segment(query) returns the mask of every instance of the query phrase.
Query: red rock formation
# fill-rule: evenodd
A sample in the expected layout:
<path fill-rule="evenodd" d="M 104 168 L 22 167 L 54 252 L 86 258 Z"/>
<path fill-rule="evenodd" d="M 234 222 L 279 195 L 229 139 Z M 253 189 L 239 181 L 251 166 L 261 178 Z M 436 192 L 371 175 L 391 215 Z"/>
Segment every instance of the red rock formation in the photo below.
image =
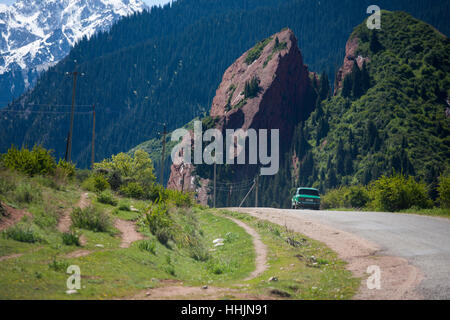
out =
<path fill-rule="evenodd" d="M 339 89 L 342 89 L 344 77 L 350 73 L 351 73 L 354 63 L 356 62 L 359 68 L 362 68 L 363 63 L 371 60 L 367 57 L 363 57 L 360 55 L 356 56 L 356 51 L 357 53 L 359 39 L 357 37 L 353 37 L 348 40 L 346 44 L 346 48 L 344 62 L 340 69 L 338 71 L 336 75 L 336 79 L 334 91 L 334 95 L 336 95 Z"/>
<path fill-rule="evenodd" d="M 210 116 L 218 119 L 215 127 L 223 132 L 227 129 L 280 129 L 280 154 L 289 148 L 295 126 L 302 120 L 306 119 L 313 108 L 315 100 L 315 94 L 311 84 L 308 70 L 304 63 L 298 46 L 296 37 L 290 29 L 285 29 L 264 41 L 265 45 L 258 57 L 248 65 L 246 61 L 248 56 L 255 52 L 254 47 L 245 53 L 226 70 L 213 100 Z M 180 190 L 200 191 L 201 197 L 208 197 L 205 188 L 209 181 L 201 181 L 202 188 L 196 187 L 192 176 L 193 166 L 180 164 L 182 165 L 172 165 L 168 187 Z M 244 97 L 245 85 L 255 78 L 259 80 L 259 93 L 254 97 Z M 239 175 L 242 178 L 256 168 L 249 169 L 250 166 L 243 165 L 238 169 Z"/>

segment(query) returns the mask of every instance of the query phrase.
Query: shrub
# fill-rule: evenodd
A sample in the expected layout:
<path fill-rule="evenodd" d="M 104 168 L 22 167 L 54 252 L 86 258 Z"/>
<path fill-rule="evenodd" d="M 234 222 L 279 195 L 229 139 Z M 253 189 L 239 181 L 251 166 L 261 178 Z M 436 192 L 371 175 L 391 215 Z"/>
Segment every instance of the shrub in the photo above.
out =
<path fill-rule="evenodd" d="M 337 189 L 329 190 L 326 194 L 321 197 L 321 208 L 323 209 L 342 208 L 344 205 L 343 193 L 340 187 L 339 189 Z"/>
<path fill-rule="evenodd" d="M 167 195 L 168 201 L 173 203 L 175 206 L 180 207 L 191 207 L 193 203 L 193 195 L 190 193 L 183 193 L 177 190 L 165 190 L 165 194 Z"/>
<path fill-rule="evenodd" d="M 266 46 L 272 39 L 271 37 L 257 43 L 252 49 L 250 49 L 245 60 L 245 63 L 248 65 L 252 64 L 253 62 L 259 58 L 262 52 Z"/>
<path fill-rule="evenodd" d="M 62 159 L 60 159 L 56 167 L 58 169 L 67 177 L 69 177 L 71 178 L 75 176 L 76 169 L 74 164 L 66 161 Z"/>
<path fill-rule="evenodd" d="M 83 189 L 93 192 L 101 192 L 105 190 L 110 188 L 110 186 L 108 182 L 105 177 L 101 174 L 96 173 L 96 174 L 90 176 L 90 177 L 83 181 L 82 186 Z"/>
<path fill-rule="evenodd" d="M 208 250 L 202 244 L 198 244 L 200 245 L 192 246 L 189 249 L 190 256 L 195 260 L 198 261 L 203 261 L 201 262 L 207 261 L 210 257 Z"/>
<path fill-rule="evenodd" d="M 129 200 L 121 200 L 118 205 L 118 209 L 124 211 L 131 211 L 131 204 Z"/>
<path fill-rule="evenodd" d="M 18 225 L 16 225 L 4 231 L 3 232 L 3 236 L 9 239 L 15 240 L 16 241 L 29 243 L 42 242 L 44 241 L 44 238 L 34 229 L 30 226 Z"/>
<path fill-rule="evenodd" d="M 450 208 L 450 177 L 445 177 L 441 176 L 439 179 L 438 194 L 439 192 L 439 202 L 441 207 L 444 208 Z"/>
<path fill-rule="evenodd" d="M 51 153 L 52 152 L 45 149 L 40 146 L 34 146 L 32 150 L 24 148 L 20 150 L 13 146 L 6 152 L 8 153 L 2 155 L 1 160 L 4 166 L 8 168 L 13 169 L 28 175 L 31 176 L 38 174 L 46 175 L 45 174 L 53 173 L 53 172 L 56 167 L 56 162 Z"/>
<path fill-rule="evenodd" d="M 123 195 L 127 197 L 138 199 L 142 199 L 145 197 L 145 193 L 143 187 L 139 184 L 135 182 L 131 182 L 126 185 L 127 186 L 122 186 L 120 189 L 120 193 Z"/>
<path fill-rule="evenodd" d="M 155 241 L 151 240 L 145 240 L 140 242 L 139 242 L 138 246 L 140 250 L 145 251 L 147 251 L 153 254 L 156 254 L 156 245 Z"/>
<path fill-rule="evenodd" d="M 416 182 L 413 177 L 406 178 L 405 175 L 397 174 L 391 177 L 382 176 L 381 178 L 373 182 L 369 188 L 372 200 L 371 207 L 372 207 L 378 210 L 389 211 L 397 211 L 407 209 L 415 206 L 419 208 L 427 208 L 432 207 L 433 203 L 429 198 L 425 183 Z"/>
<path fill-rule="evenodd" d="M 116 206 L 118 202 L 115 198 L 111 191 L 106 190 L 102 192 L 97 196 L 97 199 L 100 203 Z"/>
<path fill-rule="evenodd" d="M 256 76 L 251 79 L 251 80 L 246 82 L 245 84 L 244 91 L 244 97 L 247 98 L 252 98 L 257 96 L 261 89 L 259 86 L 260 81 Z"/>
<path fill-rule="evenodd" d="M 14 192 L 14 198 L 17 202 L 29 204 L 30 203 L 39 201 L 41 198 L 41 194 L 40 190 L 27 183 L 20 183 Z"/>
<path fill-rule="evenodd" d="M 0 202 L 0 220 L 2 217 L 6 217 L 7 216 L 7 212 L 6 210 Z"/>
<path fill-rule="evenodd" d="M 90 206 L 84 209 L 76 208 L 71 212 L 71 218 L 73 226 L 89 230 L 96 232 L 110 232 L 112 224 L 111 220 L 108 215 L 103 212 L 92 206 Z"/>
<path fill-rule="evenodd" d="M 73 232 L 64 232 L 62 235 L 62 240 L 65 245 L 70 246 L 76 245 L 74 246 L 80 246 L 80 242 L 79 235 Z"/>
<path fill-rule="evenodd" d="M 344 191 L 344 206 L 348 208 L 364 208 L 369 201 L 370 200 L 368 192 L 366 188 L 362 186 L 350 186 L 352 187 L 345 188 Z"/>
<path fill-rule="evenodd" d="M 51 263 L 49 263 L 49 268 L 55 271 L 60 272 L 66 272 L 70 264 L 66 261 L 62 260 L 58 261 L 55 257 Z"/>
<path fill-rule="evenodd" d="M 171 219 L 164 203 L 160 203 L 152 206 L 146 216 L 146 222 L 152 234 L 154 234 L 157 238 L 162 244 L 167 244 L 168 241 L 173 238 L 172 228 L 171 228 L 173 224 L 173 220 Z"/>

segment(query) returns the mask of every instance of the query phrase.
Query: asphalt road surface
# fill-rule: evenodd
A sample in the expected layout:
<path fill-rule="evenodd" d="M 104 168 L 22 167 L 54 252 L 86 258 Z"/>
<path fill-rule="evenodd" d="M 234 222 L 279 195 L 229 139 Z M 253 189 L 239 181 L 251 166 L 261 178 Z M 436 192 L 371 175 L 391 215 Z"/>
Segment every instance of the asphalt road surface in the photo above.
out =
<path fill-rule="evenodd" d="M 371 212 L 346 212 L 303 210 L 281 210 L 327 226 L 354 234 L 377 244 L 381 249 L 381 255 L 395 256 L 407 259 L 413 265 L 419 268 L 425 277 L 417 289 L 425 299 L 450 299 L 450 219 L 423 216 L 411 214 Z M 258 208 L 258 211 L 265 211 L 270 212 L 271 208 Z"/>

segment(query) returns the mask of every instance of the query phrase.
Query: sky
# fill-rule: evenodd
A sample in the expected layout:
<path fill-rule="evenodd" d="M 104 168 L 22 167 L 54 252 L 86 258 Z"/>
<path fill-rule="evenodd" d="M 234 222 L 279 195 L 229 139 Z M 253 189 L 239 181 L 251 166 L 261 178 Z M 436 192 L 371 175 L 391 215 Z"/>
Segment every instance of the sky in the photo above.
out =
<path fill-rule="evenodd" d="M 164 4 L 170 2 L 170 0 L 141 0 L 144 2 L 148 5 L 150 6 L 155 5 Z M 17 0 L 0 0 L 0 3 L 9 5 L 15 2 Z"/>

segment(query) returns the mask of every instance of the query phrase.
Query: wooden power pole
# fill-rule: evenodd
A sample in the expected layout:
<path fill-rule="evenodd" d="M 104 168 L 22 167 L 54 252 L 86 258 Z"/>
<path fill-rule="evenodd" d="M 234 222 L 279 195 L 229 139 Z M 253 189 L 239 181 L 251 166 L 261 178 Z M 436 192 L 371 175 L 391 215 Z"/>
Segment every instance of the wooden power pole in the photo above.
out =
<path fill-rule="evenodd" d="M 216 162 L 214 162 L 214 193 L 213 197 L 214 195 L 213 202 L 213 207 L 216 208 Z"/>
<path fill-rule="evenodd" d="M 255 207 L 258 207 L 258 188 L 259 178 L 259 174 L 257 174 L 255 181 Z"/>
<path fill-rule="evenodd" d="M 72 73 L 73 77 L 73 83 L 72 98 L 71 113 L 70 124 L 70 128 L 67 146 L 67 161 L 71 163 L 71 150 L 72 148 L 73 130 L 74 115 L 75 101 L 76 88 L 78 72 L 76 71 L 75 71 Z"/>
<path fill-rule="evenodd" d="M 93 106 L 93 123 L 92 140 L 92 147 L 91 164 L 91 168 L 94 169 L 95 155 L 95 132 L 96 118 L 95 107 L 95 103 Z"/>
<path fill-rule="evenodd" d="M 164 124 L 163 138 L 162 145 L 163 143 L 163 147 L 161 159 L 161 170 L 160 181 L 161 185 L 164 185 L 164 165 L 165 161 L 166 143 L 166 135 L 167 133 L 166 128 L 166 124 Z"/>

